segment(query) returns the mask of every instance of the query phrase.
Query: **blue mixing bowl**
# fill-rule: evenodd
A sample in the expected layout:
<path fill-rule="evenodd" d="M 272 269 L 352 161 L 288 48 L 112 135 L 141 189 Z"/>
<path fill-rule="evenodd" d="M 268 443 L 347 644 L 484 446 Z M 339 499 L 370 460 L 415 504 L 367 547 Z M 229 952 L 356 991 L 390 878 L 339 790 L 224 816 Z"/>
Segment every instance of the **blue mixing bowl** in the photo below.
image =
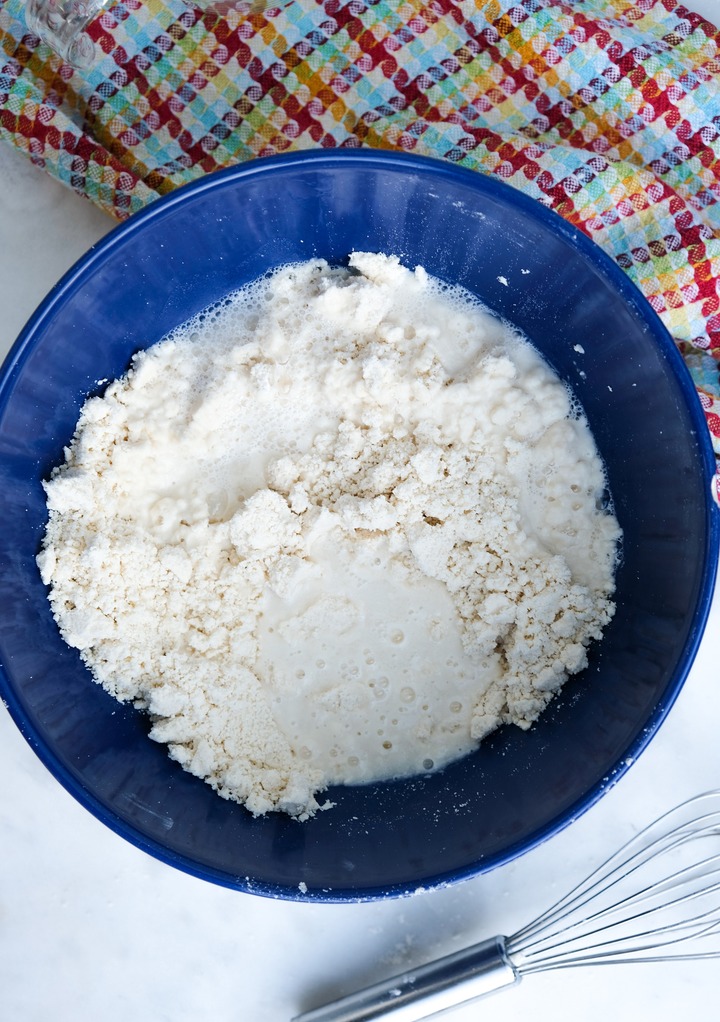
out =
<path fill-rule="evenodd" d="M 395 895 L 471 876 L 509 860 L 566 825 L 598 798 L 645 746 L 669 710 L 689 670 L 706 620 L 715 574 L 720 513 L 711 500 L 712 452 L 698 400 L 680 357 L 662 324 L 624 274 L 594 245 L 557 216 L 498 181 L 441 163 L 399 154 L 351 150 L 288 155 L 230 169 L 175 192 L 114 231 L 75 266 L 39 307 L 6 361 L 0 382 L 0 476 L 4 512 L 0 543 L 0 693 L 25 737 L 54 775 L 80 802 L 117 833 L 173 866 L 232 888 L 279 897 L 333 901 Z M 165 748 L 147 738 L 148 719 L 128 705 L 122 707 L 93 682 L 79 656 L 60 639 L 35 562 L 47 516 L 41 482 L 61 460 L 85 398 L 127 369 L 129 357 L 222 296 L 279 264 L 319 257 L 342 264 L 353 249 L 393 253 L 449 282 L 459 283 L 527 334 L 581 400 L 605 463 L 625 543 L 617 580 L 617 612 L 584 673 L 574 678 L 529 733 L 505 726 L 485 741 L 477 752 L 428 777 L 330 790 L 336 808 L 302 824 L 278 814 L 256 819 L 169 760 Z"/>

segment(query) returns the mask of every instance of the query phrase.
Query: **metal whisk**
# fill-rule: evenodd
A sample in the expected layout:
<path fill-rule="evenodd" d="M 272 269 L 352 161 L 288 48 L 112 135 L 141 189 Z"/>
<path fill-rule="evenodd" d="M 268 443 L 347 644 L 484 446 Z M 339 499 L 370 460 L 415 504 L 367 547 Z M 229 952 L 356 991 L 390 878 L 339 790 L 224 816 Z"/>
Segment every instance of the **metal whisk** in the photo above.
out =
<path fill-rule="evenodd" d="M 572 891 L 534 921 L 509 938 L 497 936 L 296 1017 L 292 1022 L 367 1022 L 385 1017 L 395 1022 L 415 1022 L 514 983 L 534 972 L 591 965 L 720 958 L 720 793 L 717 789 L 684 802 L 641 831 Z"/>

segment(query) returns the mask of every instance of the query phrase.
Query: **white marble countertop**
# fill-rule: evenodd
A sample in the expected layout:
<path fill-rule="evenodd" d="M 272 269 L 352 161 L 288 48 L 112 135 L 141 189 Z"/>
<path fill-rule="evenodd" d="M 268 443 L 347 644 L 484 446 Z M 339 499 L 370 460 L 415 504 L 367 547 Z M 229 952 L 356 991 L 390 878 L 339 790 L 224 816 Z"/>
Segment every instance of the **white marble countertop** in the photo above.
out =
<path fill-rule="evenodd" d="M 720 593 L 718 589 L 699 655 L 674 709 L 646 751 L 599 803 L 570 827 L 514 863 L 458 886 L 400 901 L 346 905 L 286 903 L 228 891 L 171 869 L 127 844 L 80 807 L 41 765 L 1 707 L 0 723 L 0 1018 L 17 1022 L 286 1022 L 301 1009 L 496 933 L 510 932 L 529 920 L 647 822 L 684 799 L 720 785 L 720 760 L 717 755 L 720 718 Z M 444 1016 L 453 1022 L 510 1022 L 525 1017 L 537 1022 L 601 1022 L 716 1018 L 720 961 L 570 970 L 530 977 L 511 989 Z M 4 355 L 30 313 L 61 274 L 113 225 L 106 217 L 5 147 L 0 149 L 0 355 Z M 702 0 L 693 6 L 720 21 L 720 0 Z"/>

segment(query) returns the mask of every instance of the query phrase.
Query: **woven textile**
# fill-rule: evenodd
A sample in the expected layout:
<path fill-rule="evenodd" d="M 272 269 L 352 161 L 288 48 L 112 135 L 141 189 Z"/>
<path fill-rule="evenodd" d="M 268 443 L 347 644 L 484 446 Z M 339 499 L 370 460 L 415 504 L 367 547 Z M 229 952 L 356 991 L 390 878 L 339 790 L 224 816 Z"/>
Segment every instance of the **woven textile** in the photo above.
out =
<path fill-rule="evenodd" d="M 500 177 L 560 213 L 601 245 L 634 280 L 675 338 L 694 379 L 720 457 L 720 35 L 714 26 L 672 0 L 463 0 L 293 0 L 263 9 L 262 0 L 196 6 L 179 0 L 124 0 L 109 7 L 90 27 L 99 55 L 90 71 L 75 72 L 26 30 L 22 0 L 0 1 L 0 136 L 63 182 L 121 220 L 179 185 L 239 161 L 294 149 L 343 146 L 395 148 L 440 158 Z"/>

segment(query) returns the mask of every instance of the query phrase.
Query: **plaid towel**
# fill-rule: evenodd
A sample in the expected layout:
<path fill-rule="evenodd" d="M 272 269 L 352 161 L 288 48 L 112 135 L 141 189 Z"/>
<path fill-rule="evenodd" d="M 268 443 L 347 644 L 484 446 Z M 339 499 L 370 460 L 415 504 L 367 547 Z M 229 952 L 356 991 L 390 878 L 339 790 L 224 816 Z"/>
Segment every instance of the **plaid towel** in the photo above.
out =
<path fill-rule="evenodd" d="M 720 32 L 674 0 L 284 0 L 266 7 L 262 0 L 221 0 L 206 7 L 181 0 L 122 0 L 109 6 L 90 26 L 98 57 L 89 71 L 74 71 L 28 31 L 23 18 L 23 0 L 0 0 L 0 137 L 27 154 L 32 161 L 121 220 L 171 189 L 239 161 L 294 149 L 369 146 L 413 151 L 495 175 L 554 209 L 600 244 L 634 280 L 673 335 L 694 378 L 720 458 Z"/>

